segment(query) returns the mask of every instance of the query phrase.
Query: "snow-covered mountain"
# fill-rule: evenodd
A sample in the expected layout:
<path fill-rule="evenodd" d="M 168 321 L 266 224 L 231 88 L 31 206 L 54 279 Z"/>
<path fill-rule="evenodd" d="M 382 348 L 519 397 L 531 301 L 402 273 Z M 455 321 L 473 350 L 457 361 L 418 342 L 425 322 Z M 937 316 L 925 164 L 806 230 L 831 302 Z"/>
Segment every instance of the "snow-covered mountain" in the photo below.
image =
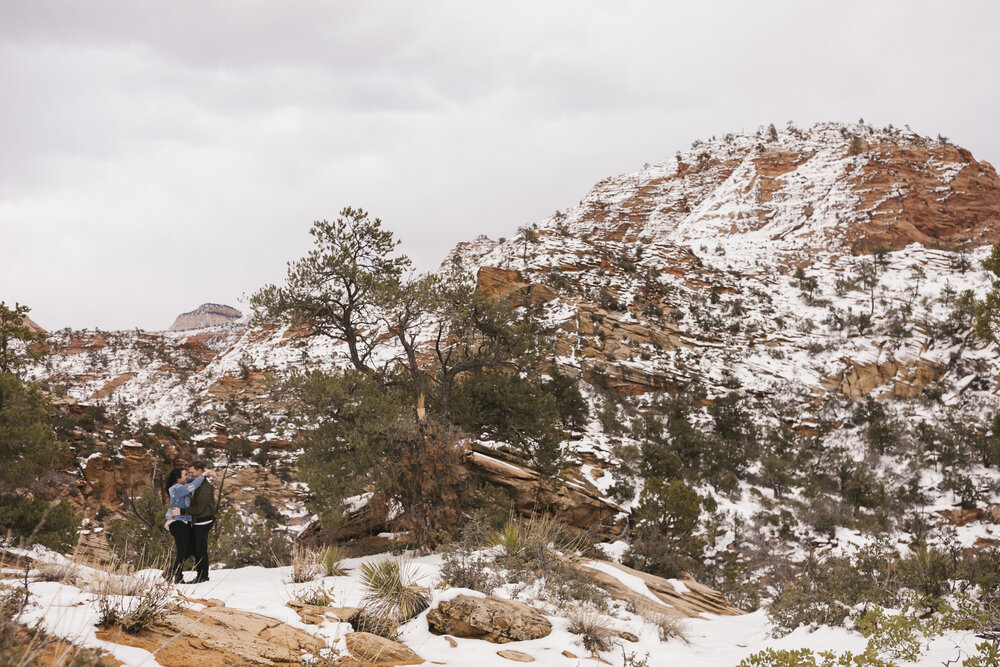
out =
<path fill-rule="evenodd" d="M 703 384 L 707 400 L 740 391 L 760 425 L 783 425 L 866 459 L 861 430 L 850 418 L 857 402 L 871 395 L 900 423 L 962 423 L 984 434 L 999 406 L 1000 354 L 970 336 L 968 314 L 956 308 L 957 296 L 967 290 L 981 297 L 991 284 L 980 264 L 1000 235 L 1000 180 L 992 166 L 942 139 L 932 140 L 898 128 L 877 129 L 860 123 L 760 131 L 701 142 L 663 162 L 597 183 L 578 204 L 496 241 L 481 236 L 452 250 L 444 263 L 459 263 L 478 277 L 481 287 L 498 293 L 517 292 L 524 304 L 536 304 L 552 338 L 553 361 L 565 371 L 583 377 L 594 414 L 612 412 L 620 427 L 597 418 L 565 445 L 573 474 L 590 488 L 608 493 L 625 447 L 635 443 L 625 424 L 659 395 Z M 131 420 L 189 425 L 210 436 L 213 421 L 232 423 L 253 440 L 282 440 L 295 434 L 284 431 L 285 405 L 265 378 L 296 366 L 335 367 L 344 353 L 328 343 L 236 322 L 192 331 L 154 332 L 59 331 L 50 338 L 53 354 L 32 375 L 81 403 L 99 403 L 128 413 Z M 928 463 L 916 482 L 929 497 L 927 509 L 946 509 L 958 499 L 944 488 L 942 466 Z M 971 465 L 965 470 L 984 504 L 997 503 L 997 469 Z M 722 505 L 751 519 L 757 507 L 736 498 Z M 985 522 L 967 531 L 967 541 L 996 538 Z M 905 462 L 887 459 L 872 465 L 889 472 Z"/>

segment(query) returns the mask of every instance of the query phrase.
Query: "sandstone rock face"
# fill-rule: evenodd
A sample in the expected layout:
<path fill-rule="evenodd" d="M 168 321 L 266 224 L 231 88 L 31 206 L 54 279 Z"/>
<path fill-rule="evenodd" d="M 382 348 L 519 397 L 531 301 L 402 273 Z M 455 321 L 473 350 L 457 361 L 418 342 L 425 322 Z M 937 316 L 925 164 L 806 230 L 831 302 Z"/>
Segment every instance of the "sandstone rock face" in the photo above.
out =
<path fill-rule="evenodd" d="M 863 251 L 880 245 L 892 249 L 899 249 L 910 243 L 917 242 L 925 244 L 970 242 L 980 244 L 996 240 L 1000 231 L 1000 179 L 991 164 L 977 161 L 969 151 L 947 143 L 929 144 L 883 141 L 874 142 L 866 152 L 864 166 L 855 177 L 855 188 L 872 214 L 869 224 L 858 230 L 858 249 Z M 952 165 L 944 173 L 937 165 Z M 935 197 L 927 197 L 928 192 L 941 193 Z"/>
<path fill-rule="evenodd" d="M 552 484 L 538 472 L 498 458 L 499 453 L 486 451 L 469 451 L 466 460 L 471 471 L 480 477 L 506 490 L 518 511 L 525 515 L 530 515 L 536 512 L 552 512 L 560 521 L 582 529 L 592 529 L 602 538 L 611 539 L 622 533 L 623 525 L 615 518 L 624 511 L 613 503 L 601 497 L 598 492 L 589 490 L 579 484 Z"/>
<path fill-rule="evenodd" d="M 153 454 L 137 443 L 123 443 L 120 458 L 110 458 L 102 453 L 89 458 L 82 474 L 85 482 L 84 494 L 91 506 L 113 509 L 120 507 L 122 499 L 127 495 L 137 495 L 142 487 L 150 487 L 154 461 Z"/>
<path fill-rule="evenodd" d="M 495 267 L 480 267 L 477 276 L 477 287 L 482 291 L 495 296 L 504 296 L 529 286 L 530 282 L 524 280 L 517 271 L 503 269 Z"/>
<path fill-rule="evenodd" d="M 243 316 L 240 311 L 230 306 L 211 303 L 205 303 L 192 311 L 179 315 L 167 331 L 178 331 L 228 325 L 237 321 Z"/>
<path fill-rule="evenodd" d="M 977 508 L 964 509 L 958 508 L 956 509 L 946 509 L 938 510 L 937 513 L 949 522 L 956 526 L 960 527 L 976 521 L 983 517 L 985 513 L 981 510 Z"/>
<path fill-rule="evenodd" d="M 163 622 L 137 634 L 128 634 L 115 627 L 102 629 L 97 632 L 98 639 L 155 652 L 157 663 L 166 667 L 227 667 L 233 665 L 300 665 L 302 651 L 315 653 L 324 647 L 322 641 L 302 630 L 294 628 L 274 619 L 249 612 L 235 610 L 224 607 L 210 607 L 200 611 L 186 609 L 169 613 Z"/>
<path fill-rule="evenodd" d="M 424 660 L 413 651 L 401 643 L 372 634 L 363 632 L 353 632 L 345 636 L 346 647 L 351 654 L 350 658 L 338 660 L 335 664 L 345 667 L 364 666 L 369 667 L 388 667 L 423 664 Z"/>
<path fill-rule="evenodd" d="M 310 625 L 320 625 L 327 621 L 332 620 L 343 623 L 347 623 L 352 616 L 357 613 L 358 608 L 352 607 L 336 607 L 322 606 L 303 603 L 296 600 L 289 600 L 285 605 L 296 611 L 299 615 L 303 623 Z"/>
<path fill-rule="evenodd" d="M 862 399 L 874 390 L 885 385 L 891 385 L 893 395 L 899 398 L 912 398 L 919 397 L 925 387 L 940 378 L 945 372 L 943 365 L 935 362 L 923 359 L 907 362 L 896 360 L 888 360 L 880 362 L 860 363 L 850 359 L 844 359 L 845 370 L 837 376 L 830 377 L 822 382 L 825 388 L 839 391 L 854 400 Z"/>
<path fill-rule="evenodd" d="M 437 608 L 430 610 L 427 617 L 430 630 L 436 634 L 448 634 L 464 638 L 482 639 L 494 643 L 504 643 L 542 638 L 551 633 L 552 625 L 540 612 L 523 603 L 494 597 L 477 598 L 465 595 L 461 595 L 449 601 L 442 601 Z"/>

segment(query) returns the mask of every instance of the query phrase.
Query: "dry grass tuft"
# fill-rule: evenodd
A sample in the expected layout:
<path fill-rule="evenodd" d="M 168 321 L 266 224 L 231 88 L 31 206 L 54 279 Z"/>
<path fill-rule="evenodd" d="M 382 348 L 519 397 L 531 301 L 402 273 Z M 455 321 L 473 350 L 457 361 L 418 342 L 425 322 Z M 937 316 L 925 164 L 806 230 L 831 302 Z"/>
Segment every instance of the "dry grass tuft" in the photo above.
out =
<path fill-rule="evenodd" d="M 38 564 L 33 572 L 34 577 L 36 581 L 55 582 L 71 586 L 78 586 L 82 580 L 82 575 L 79 566 L 69 561 L 61 562 L 46 561 Z"/>
<path fill-rule="evenodd" d="M 320 562 L 320 556 L 316 552 L 298 544 L 293 548 L 291 564 L 292 570 L 290 579 L 291 583 L 303 583 L 312 581 L 322 576 L 325 571 L 325 564 Z"/>
<path fill-rule="evenodd" d="M 304 604 L 316 606 L 330 607 L 335 605 L 335 598 L 333 592 L 321 585 L 301 589 L 293 594 L 294 599 Z"/>
<path fill-rule="evenodd" d="M 598 655 L 611 649 L 614 645 L 614 636 L 604 620 L 595 613 L 588 611 L 577 611 L 569 617 L 568 631 L 579 636 L 583 647 L 594 655 Z"/>
<path fill-rule="evenodd" d="M 666 614 L 654 612 L 642 614 L 643 619 L 656 627 L 658 636 L 661 642 L 666 642 L 673 639 L 678 639 L 686 644 L 689 643 L 686 633 L 687 628 L 682 619 Z"/>
<path fill-rule="evenodd" d="M 165 618 L 166 614 L 178 606 L 173 596 L 173 584 L 160 575 L 149 572 L 134 573 L 128 566 L 120 565 L 103 573 L 90 583 L 89 589 L 95 594 L 98 608 L 99 625 L 106 626 L 116 625 L 126 632 L 134 634 L 146 629 Z M 162 571 L 162 567 L 153 568 Z"/>
<path fill-rule="evenodd" d="M 23 611 L 29 604 L 31 597 L 27 587 L 31 580 L 31 570 L 27 563 L 10 560 L 9 555 L 0 543 L 0 570 L 9 571 L 13 569 L 12 565 L 17 564 L 23 573 L 15 580 L 0 581 L 0 665 L 12 667 L 34 667 L 38 665 L 49 665 L 53 667 L 109 667 L 114 663 L 98 649 L 83 649 L 67 640 L 60 639 L 45 632 L 38 623 L 30 625 L 22 620 Z M 52 574 L 52 578 L 45 581 L 63 581 Z"/>

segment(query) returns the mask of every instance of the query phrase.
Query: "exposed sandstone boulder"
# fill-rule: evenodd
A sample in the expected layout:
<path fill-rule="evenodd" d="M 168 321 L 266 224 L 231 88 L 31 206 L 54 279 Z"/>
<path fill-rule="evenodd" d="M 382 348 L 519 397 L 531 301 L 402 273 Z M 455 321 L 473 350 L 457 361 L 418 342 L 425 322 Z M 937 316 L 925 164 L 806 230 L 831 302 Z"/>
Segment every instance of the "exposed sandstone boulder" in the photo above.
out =
<path fill-rule="evenodd" d="M 941 364 L 922 359 L 911 362 L 888 360 L 880 362 L 861 363 L 845 358 L 845 368 L 840 374 L 826 378 L 821 384 L 827 390 L 839 391 L 854 400 L 862 399 L 878 387 L 891 384 L 894 396 L 901 398 L 912 398 L 920 396 L 924 388 L 940 378 L 946 370 Z"/>
<path fill-rule="evenodd" d="M 178 331 L 218 326 L 222 326 L 236 322 L 242 317 L 242 313 L 233 307 L 221 304 L 205 303 L 192 311 L 179 315 L 167 331 Z"/>
<path fill-rule="evenodd" d="M 983 520 L 993 523 L 1000 524 L 1000 504 L 994 504 L 989 506 L 988 506 L 984 512 Z"/>
<path fill-rule="evenodd" d="M 390 667 L 423 664 L 425 661 L 413 651 L 401 643 L 372 634 L 364 632 L 354 632 L 346 635 L 345 640 L 350 656 L 339 659 L 333 663 L 341 667 Z"/>
<path fill-rule="evenodd" d="M 528 287 L 531 283 L 523 279 L 517 271 L 485 266 L 480 268 L 477 274 L 477 289 L 494 296 L 503 296 Z"/>
<path fill-rule="evenodd" d="M 296 611 L 299 615 L 303 623 L 311 625 L 320 625 L 327 621 L 332 620 L 343 623 L 349 622 L 349 619 L 358 612 L 358 608 L 354 607 L 334 607 L 315 605 L 303 603 L 296 600 L 289 600 L 285 605 Z"/>
<path fill-rule="evenodd" d="M 550 634 L 552 627 L 550 622 L 538 611 L 523 603 L 489 596 L 480 598 L 464 595 L 460 595 L 449 601 L 443 601 L 428 613 L 427 619 L 430 630 L 436 634 L 449 634 L 457 637 L 481 639 L 494 643 L 504 643 L 542 638 Z"/>
<path fill-rule="evenodd" d="M 678 587 L 666 579 L 608 561 L 599 561 L 605 567 L 613 567 L 630 576 L 639 578 L 652 594 L 663 603 L 659 604 L 622 583 L 618 578 L 596 568 L 580 565 L 580 569 L 596 578 L 598 584 L 615 598 L 631 602 L 641 611 L 663 614 L 675 618 L 695 617 L 704 612 L 719 615 L 740 615 L 744 612 L 732 606 L 720 593 L 689 578 L 678 580 Z"/>
<path fill-rule="evenodd" d="M 217 606 L 198 611 L 187 609 L 170 612 L 163 621 L 137 634 L 126 633 L 115 627 L 100 629 L 97 634 L 99 639 L 155 652 L 157 662 L 164 667 L 228 667 L 232 665 L 301 665 L 303 651 L 315 653 L 324 647 L 323 642 L 308 633 L 271 618 L 248 612 Z"/>
<path fill-rule="evenodd" d="M 500 454 L 473 444 L 473 451 L 468 452 L 466 458 L 467 464 L 473 473 L 505 490 L 519 512 L 526 515 L 542 512 L 551 512 L 562 522 L 583 529 L 594 529 L 596 535 L 609 540 L 621 534 L 624 525 L 617 519 L 623 511 L 619 506 L 579 484 L 571 482 L 557 484 L 538 472 L 499 458 Z"/>
<path fill-rule="evenodd" d="M 519 651 L 505 650 L 497 651 L 497 655 L 508 660 L 525 663 L 534 662 L 534 658 L 527 654 Z"/>
<path fill-rule="evenodd" d="M 979 520 L 984 517 L 989 515 L 985 512 L 977 508 L 965 509 L 961 508 L 946 510 L 938 510 L 937 513 L 953 525 L 960 527 Z"/>

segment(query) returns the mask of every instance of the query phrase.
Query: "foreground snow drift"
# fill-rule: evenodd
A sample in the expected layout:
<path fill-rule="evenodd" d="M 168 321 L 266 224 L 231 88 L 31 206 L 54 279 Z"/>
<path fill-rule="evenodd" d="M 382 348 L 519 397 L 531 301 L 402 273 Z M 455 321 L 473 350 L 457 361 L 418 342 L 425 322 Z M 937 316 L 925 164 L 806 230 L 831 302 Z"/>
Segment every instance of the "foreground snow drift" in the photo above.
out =
<path fill-rule="evenodd" d="M 766 647 L 860 652 L 866 643 L 859 634 L 840 628 L 800 629 L 781 639 L 770 638 L 771 627 L 764 611 L 727 617 L 704 614 L 683 621 L 685 640 L 674 638 L 662 643 L 655 626 L 628 610 L 626 605 L 611 602 L 610 614 L 599 619 L 609 628 L 634 634 L 638 641 L 621 640 L 599 658 L 613 665 L 735 665 L 751 654 Z M 198 638 L 199 613 L 222 603 L 226 609 L 247 612 L 274 619 L 316 637 L 334 653 L 346 654 L 344 638 L 353 628 L 329 613 L 316 624 L 306 624 L 288 603 L 320 589 L 332 594 L 335 607 L 358 607 L 365 593 L 358 576 L 360 564 L 393 557 L 383 554 L 345 561 L 349 574 L 305 583 L 291 583 L 291 568 L 248 568 L 214 570 L 209 583 L 175 586 L 172 593 L 193 620 L 183 633 Z M 73 584 L 44 581 L 30 582 L 31 601 L 21 620 L 28 623 L 38 622 L 49 632 L 84 646 L 104 649 L 128 666 L 177 664 L 160 653 L 98 639 L 98 601 L 92 584 L 106 573 L 70 563 L 56 554 L 35 554 L 36 559 L 64 563 L 75 573 Z M 537 665 L 570 666 L 602 663 L 583 649 L 580 638 L 568 631 L 574 609 L 556 609 L 541 604 L 553 627 L 551 634 L 540 639 L 498 645 L 479 640 L 453 639 L 430 634 L 425 611 L 402 627 L 398 638 L 429 663 L 450 665 L 505 666 L 511 663 L 497 652 L 515 650 L 532 658 Z M 441 601 L 462 594 L 482 596 L 474 591 L 440 587 L 441 555 L 413 558 L 412 568 L 433 591 L 432 609 Z M 971 652 L 976 640 L 971 634 L 951 633 L 934 641 L 920 662 L 899 664 L 936 665 L 957 656 L 960 648 Z M 653 598 L 643 582 L 613 567 L 601 567 L 602 571 L 619 579 L 624 586 Z M 150 570 L 136 576 L 158 578 L 160 573 Z M 680 594 L 685 586 L 677 581 L 674 585 Z"/>

